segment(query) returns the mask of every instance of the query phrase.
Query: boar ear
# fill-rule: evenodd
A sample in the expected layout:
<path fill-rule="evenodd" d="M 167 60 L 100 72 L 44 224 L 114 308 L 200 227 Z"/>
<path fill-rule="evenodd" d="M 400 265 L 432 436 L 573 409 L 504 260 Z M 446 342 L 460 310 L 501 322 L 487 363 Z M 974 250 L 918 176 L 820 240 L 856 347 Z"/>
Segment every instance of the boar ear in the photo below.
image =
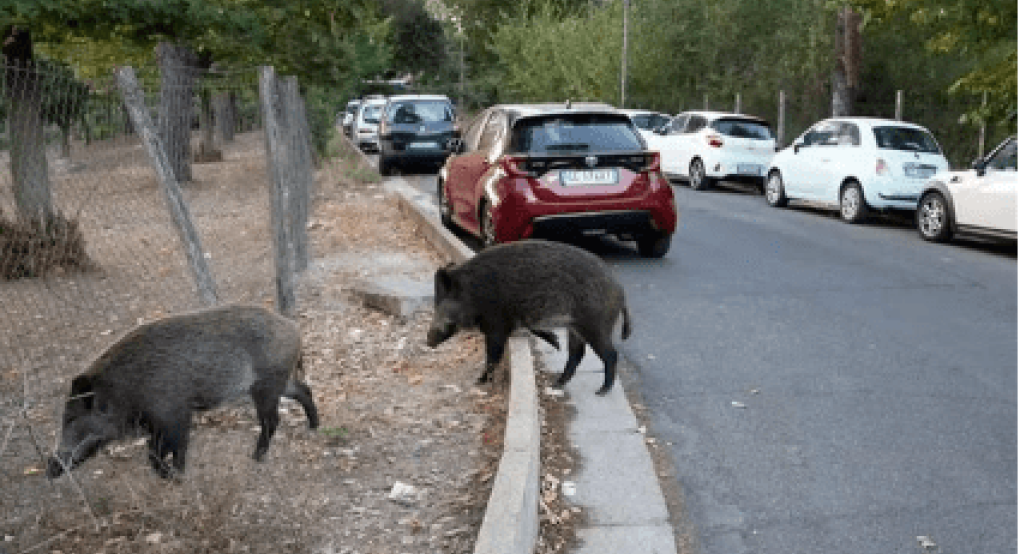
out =
<path fill-rule="evenodd" d="M 455 276 L 452 270 L 454 266 L 452 264 L 437 270 L 435 276 L 436 293 L 438 297 L 445 297 L 454 296 L 458 293 L 459 287 Z"/>
<path fill-rule="evenodd" d="M 81 398 L 87 410 L 92 408 L 94 387 L 93 380 L 91 376 L 82 375 L 77 377 L 72 381 L 70 398 Z"/>

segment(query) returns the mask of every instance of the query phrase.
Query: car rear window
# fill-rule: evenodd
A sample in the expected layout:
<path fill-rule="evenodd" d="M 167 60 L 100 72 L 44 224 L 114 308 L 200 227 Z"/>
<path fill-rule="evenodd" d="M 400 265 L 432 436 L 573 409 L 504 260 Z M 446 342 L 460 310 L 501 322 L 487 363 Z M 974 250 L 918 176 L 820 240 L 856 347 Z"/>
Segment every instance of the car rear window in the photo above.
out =
<path fill-rule="evenodd" d="M 454 118 L 452 109 L 449 103 L 440 100 L 432 101 L 422 101 L 408 101 L 392 103 L 387 109 L 386 116 L 388 122 L 396 124 L 412 124 L 431 123 L 447 121 L 452 122 Z"/>
<path fill-rule="evenodd" d="M 716 131 L 726 136 L 737 138 L 743 138 L 763 140 L 770 140 L 774 138 L 770 127 L 762 121 L 738 118 L 722 118 L 716 120 L 711 123 L 711 127 Z"/>
<path fill-rule="evenodd" d="M 639 129 L 648 130 L 653 130 L 659 128 L 670 119 L 660 114 L 640 114 L 631 116 L 632 121 Z"/>
<path fill-rule="evenodd" d="M 620 117 L 607 114 L 556 114 L 548 116 L 530 117 L 520 121 L 514 126 L 511 137 L 510 151 L 518 153 L 566 154 L 584 152 L 619 151 L 643 150 L 643 144 L 630 121 Z"/>
<path fill-rule="evenodd" d="M 373 106 L 368 106 L 362 109 L 362 120 L 369 123 L 378 123 L 380 114 L 382 107 L 381 105 L 377 105 Z"/>
<path fill-rule="evenodd" d="M 941 154 L 938 144 L 932 136 L 924 130 L 911 127 L 887 126 L 880 126 L 873 129 L 878 148 L 884 149 L 931 153 Z"/>

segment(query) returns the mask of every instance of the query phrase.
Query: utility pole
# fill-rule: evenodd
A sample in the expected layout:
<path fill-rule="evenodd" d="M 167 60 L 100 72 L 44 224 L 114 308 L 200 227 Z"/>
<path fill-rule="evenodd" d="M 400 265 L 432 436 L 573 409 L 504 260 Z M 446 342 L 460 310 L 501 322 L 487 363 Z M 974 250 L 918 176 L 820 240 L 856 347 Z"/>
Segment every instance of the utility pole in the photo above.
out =
<path fill-rule="evenodd" d="M 628 49 L 628 16 L 630 0 L 623 0 L 623 32 L 621 62 L 621 81 L 620 108 L 626 108 L 626 96 Z"/>

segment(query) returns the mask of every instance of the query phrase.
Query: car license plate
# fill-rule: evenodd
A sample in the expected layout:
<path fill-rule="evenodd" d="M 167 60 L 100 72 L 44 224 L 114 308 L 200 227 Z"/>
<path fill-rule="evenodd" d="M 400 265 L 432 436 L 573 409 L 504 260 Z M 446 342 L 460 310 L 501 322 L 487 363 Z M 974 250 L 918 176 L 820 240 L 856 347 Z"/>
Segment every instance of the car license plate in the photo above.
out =
<path fill-rule="evenodd" d="M 936 173 L 936 167 L 932 165 L 908 164 L 904 164 L 904 172 L 906 176 L 914 178 L 927 179 Z"/>
<path fill-rule="evenodd" d="M 757 164 L 737 164 L 736 168 L 738 174 L 745 175 L 762 176 L 762 166 Z"/>
<path fill-rule="evenodd" d="M 438 149 L 439 147 L 438 143 L 434 142 L 412 142 L 408 144 L 408 149 Z"/>
<path fill-rule="evenodd" d="M 561 183 L 565 186 L 594 185 L 613 185 L 618 183 L 618 171 L 615 169 L 600 169 L 598 170 L 562 170 L 560 174 Z"/>

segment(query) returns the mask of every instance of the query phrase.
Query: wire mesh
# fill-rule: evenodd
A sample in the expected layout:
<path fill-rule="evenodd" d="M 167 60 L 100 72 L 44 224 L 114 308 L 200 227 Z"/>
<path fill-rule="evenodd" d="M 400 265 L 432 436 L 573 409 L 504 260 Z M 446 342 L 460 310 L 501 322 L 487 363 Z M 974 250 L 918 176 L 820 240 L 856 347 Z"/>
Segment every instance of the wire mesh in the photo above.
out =
<path fill-rule="evenodd" d="M 23 419 L 56 422 L 69 381 L 119 336 L 141 322 L 198 308 L 202 305 L 155 171 L 125 110 L 113 79 L 81 81 L 41 65 L 30 69 L 5 67 L 0 88 L 0 445 L 0 490 L 15 492 L 12 464 L 24 464 L 38 457 Z M 273 297 L 274 275 L 264 135 L 259 114 L 256 70 L 225 73 L 188 68 L 188 82 L 173 84 L 154 76 L 140 78 L 147 107 L 156 121 L 168 122 L 165 113 L 189 113 L 182 148 L 190 175 L 180 183 L 222 302 L 269 303 Z M 25 191 L 42 187 L 49 191 L 28 203 Z M 25 155 L 27 129 L 35 125 L 37 137 L 27 136 L 32 155 Z M 42 107 L 26 117 L 23 111 L 33 104 Z M 14 501 L 17 495 L 0 495 Z"/>

